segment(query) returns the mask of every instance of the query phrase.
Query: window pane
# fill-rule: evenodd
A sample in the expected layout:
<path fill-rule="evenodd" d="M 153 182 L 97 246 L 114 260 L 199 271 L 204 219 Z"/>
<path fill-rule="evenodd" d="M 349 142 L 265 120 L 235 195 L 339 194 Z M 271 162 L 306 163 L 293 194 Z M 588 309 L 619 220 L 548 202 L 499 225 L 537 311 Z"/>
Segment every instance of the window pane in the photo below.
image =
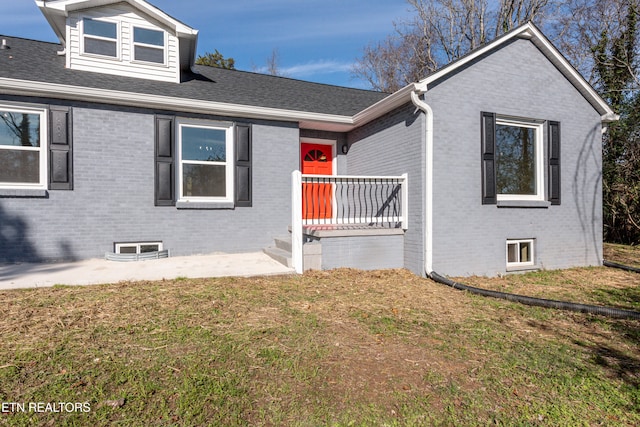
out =
<path fill-rule="evenodd" d="M 137 253 L 137 246 L 120 246 L 119 249 L 119 253 L 124 254 L 133 254 Z"/>
<path fill-rule="evenodd" d="M 40 152 L 36 151 L 12 150 L 0 149 L 0 182 L 9 183 L 21 183 L 36 184 L 40 183 Z"/>
<path fill-rule="evenodd" d="M 161 31 L 139 28 L 134 28 L 134 42 L 164 47 L 164 33 Z"/>
<path fill-rule="evenodd" d="M 9 112 L 0 110 L 0 145 L 9 146 L 40 147 L 40 115 L 23 113 Z"/>
<path fill-rule="evenodd" d="M 84 52 L 87 53 L 95 54 L 113 57 L 117 57 L 117 43 L 115 42 L 95 39 L 85 37 L 84 42 Z"/>
<path fill-rule="evenodd" d="M 115 23 L 100 21 L 87 18 L 83 20 L 84 26 L 84 34 L 114 39 L 117 39 L 117 24 Z"/>
<path fill-rule="evenodd" d="M 182 160 L 211 161 L 217 161 L 222 162 L 226 161 L 226 131 L 221 129 L 202 128 L 190 127 L 182 127 Z"/>
<path fill-rule="evenodd" d="M 520 262 L 530 262 L 531 260 L 531 243 L 529 242 L 521 242 L 520 245 Z"/>
<path fill-rule="evenodd" d="M 150 245 L 141 245 L 140 248 L 140 253 L 145 253 L 154 252 L 159 250 L 159 246 L 156 244 L 152 244 Z"/>
<path fill-rule="evenodd" d="M 508 247 L 508 262 L 510 263 L 514 263 L 518 262 L 518 244 L 514 243 L 510 243 L 512 244 L 508 244 L 507 249 Z"/>
<path fill-rule="evenodd" d="M 164 64 L 164 50 L 162 49 L 151 48 L 147 47 L 135 46 L 135 60 L 150 62 Z"/>
<path fill-rule="evenodd" d="M 497 124 L 496 129 L 496 168 L 497 190 L 498 194 L 531 195 L 536 195 L 536 159 L 535 146 L 536 142 L 535 129 L 515 126 Z"/>
<path fill-rule="evenodd" d="M 205 165 L 183 164 L 183 196 L 188 197 L 226 197 L 226 167 L 222 165 Z"/>

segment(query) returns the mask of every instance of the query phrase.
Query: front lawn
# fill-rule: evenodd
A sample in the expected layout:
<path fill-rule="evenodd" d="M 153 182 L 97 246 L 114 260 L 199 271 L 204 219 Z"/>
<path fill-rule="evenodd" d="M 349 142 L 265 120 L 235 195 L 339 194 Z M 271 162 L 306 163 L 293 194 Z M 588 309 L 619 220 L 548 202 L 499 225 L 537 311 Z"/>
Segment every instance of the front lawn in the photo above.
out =
<path fill-rule="evenodd" d="M 640 322 L 523 306 L 514 303 L 469 295 L 400 270 L 365 272 L 345 269 L 299 276 L 139 282 L 86 287 L 61 287 L 1 292 L 0 400 L 9 411 L 0 415 L 0 425 L 131 425 L 135 426 L 252 425 L 314 426 L 319 425 L 554 425 L 640 425 Z M 522 290 L 554 298 L 640 309 L 640 275 L 607 268 L 586 268 L 511 276 L 512 280 L 474 278 L 477 286 Z M 88 403 L 73 411 L 74 406 L 57 405 L 60 411 L 30 412 L 28 403 Z"/>

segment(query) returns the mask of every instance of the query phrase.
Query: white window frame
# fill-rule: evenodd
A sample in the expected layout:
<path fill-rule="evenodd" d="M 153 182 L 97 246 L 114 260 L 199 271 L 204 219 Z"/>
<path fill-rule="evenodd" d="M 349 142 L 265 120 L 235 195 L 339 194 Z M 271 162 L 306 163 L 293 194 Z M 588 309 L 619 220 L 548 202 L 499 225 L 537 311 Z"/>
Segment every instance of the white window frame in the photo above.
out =
<path fill-rule="evenodd" d="M 119 21 L 100 18 L 84 17 L 81 20 L 81 36 L 80 38 L 82 55 L 112 60 L 121 60 L 121 22 Z M 85 38 L 90 38 L 95 40 L 99 40 L 113 42 L 115 39 L 88 34 L 86 34 L 84 26 L 85 20 L 99 21 L 116 25 L 116 39 L 115 37 L 116 47 L 116 56 L 104 55 L 85 51 Z"/>
<path fill-rule="evenodd" d="M 152 245 L 157 245 L 158 247 L 157 251 L 163 251 L 163 243 L 158 241 L 152 241 L 150 242 L 127 242 L 129 243 L 122 242 L 118 242 L 114 243 L 114 253 L 121 254 L 122 247 L 136 247 L 136 254 L 141 254 L 141 246 Z"/>
<path fill-rule="evenodd" d="M 518 119 L 496 116 L 496 125 L 510 126 L 517 127 L 521 127 L 535 130 L 535 171 L 536 175 L 535 179 L 536 191 L 534 195 L 521 194 L 497 194 L 497 201 L 512 201 L 517 200 L 540 201 L 545 200 L 544 148 L 544 122 L 540 121 Z M 496 153 L 499 157 L 498 148 L 496 145 Z M 497 165 L 496 172 L 497 174 Z"/>
<path fill-rule="evenodd" d="M 506 265 L 508 269 L 515 269 L 526 268 L 535 266 L 535 257 L 536 253 L 535 246 L 535 239 L 531 238 L 529 239 L 508 239 L 505 246 L 506 250 Z M 523 262 L 519 259 L 520 257 L 520 248 L 522 244 L 529 244 L 530 250 L 530 261 Z M 514 262 L 509 262 L 509 246 L 514 244 L 517 245 L 517 251 L 518 261 Z"/>
<path fill-rule="evenodd" d="M 233 123 L 210 122 L 206 122 L 182 120 L 178 122 L 177 131 L 177 138 L 178 144 L 177 151 L 178 165 L 177 172 L 178 202 L 234 202 L 234 128 Z M 225 130 L 226 157 L 226 161 L 222 162 L 182 160 L 182 129 L 186 127 L 199 128 L 221 130 Z M 226 197 L 213 197 L 185 196 L 183 193 L 183 164 L 225 165 Z"/>
<path fill-rule="evenodd" d="M 131 25 L 131 62 L 157 66 L 166 66 L 168 61 L 168 36 L 167 32 L 157 28 L 147 26 L 139 25 Z M 163 34 L 164 43 L 162 47 L 156 45 L 152 45 L 139 42 L 135 41 L 135 28 L 155 31 Z M 135 47 L 137 46 L 155 49 L 163 51 L 163 62 L 161 63 L 136 59 L 135 52 Z"/>
<path fill-rule="evenodd" d="M 48 181 L 48 177 L 47 173 L 48 169 L 48 122 L 47 117 L 48 110 L 44 108 L 40 108 L 26 107 L 11 105 L 0 104 L 0 111 L 15 113 L 37 114 L 40 118 L 40 147 L 34 147 L 12 146 L 0 145 L 0 150 L 23 151 L 39 151 L 39 183 L 16 183 L 0 182 L 0 189 L 39 189 L 37 190 L 47 189 Z"/>

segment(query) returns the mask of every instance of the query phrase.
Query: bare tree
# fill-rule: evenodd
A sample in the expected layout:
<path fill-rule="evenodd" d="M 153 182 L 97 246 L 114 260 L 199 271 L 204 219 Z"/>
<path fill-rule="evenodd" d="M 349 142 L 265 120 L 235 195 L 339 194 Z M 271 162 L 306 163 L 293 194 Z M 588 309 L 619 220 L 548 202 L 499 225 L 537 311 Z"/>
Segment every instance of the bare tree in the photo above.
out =
<path fill-rule="evenodd" d="M 455 60 L 486 43 L 494 37 L 502 34 L 528 21 L 543 20 L 551 6 L 550 0 L 502 0 L 498 2 L 487 0 L 407 0 L 414 13 L 413 18 L 405 22 L 394 23 L 395 32 L 383 41 L 366 47 L 361 58 L 357 61 L 352 71 L 355 77 L 363 79 L 369 83 L 374 90 L 392 92 L 411 82 L 419 80 L 446 64 Z"/>
<path fill-rule="evenodd" d="M 527 22 L 537 20 L 543 20 L 552 3 L 548 0 L 501 0 L 495 27 L 495 36 L 497 36 Z"/>
<path fill-rule="evenodd" d="M 418 32 L 402 33 L 398 29 L 398 33 L 388 37 L 382 41 L 364 48 L 363 56 L 358 60 L 352 69 L 354 75 L 367 81 L 373 90 L 390 93 L 396 91 L 409 82 L 417 80 L 436 70 L 439 63 L 433 56 L 432 46 L 428 42 L 428 38 L 421 36 Z"/>
<path fill-rule="evenodd" d="M 267 69 L 267 73 L 274 76 L 286 76 L 286 74 L 281 71 L 280 62 L 280 54 L 278 48 L 273 48 L 271 55 L 267 58 L 266 65 Z"/>
<path fill-rule="evenodd" d="M 280 53 L 278 49 L 274 48 L 269 56 L 266 60 L 264 66 L 259 66 L 253 63 L 251 67 L 252 71 L 256 73 L 268 74 L 273 76 L 288 77 L 288 74 L 283 71 L 280 64 L 281 60 Z"/>
<path fill-rule="evenodd" d="M 564 0 L 562 4 L 563 13 L 559 14 L 559 18 L 555 24 L 555 30 L 557 34 L 556 42 L 561 50 L 591 84 L 599 89 L 603 87 L 602 77 L 598 72 L 598 65 L 608 65 L 603 63 L 605 57 L 596 54 L 598 48 L 608 48 L 601 43 L 610 44 L 613 39 L 629 38 L 627 14 L 630 9 L 638 9 L 639 0 Z M 636 86 L 638 86 L 638 64 L 634 64 L 634 59 L 638 57 L 638 46 L 635 46 L 633 53 L 627 49 L 618 49 L 618 53 L 607 60 L 616 62 L 607 64 L 625 69 L 631 73 Z"/>

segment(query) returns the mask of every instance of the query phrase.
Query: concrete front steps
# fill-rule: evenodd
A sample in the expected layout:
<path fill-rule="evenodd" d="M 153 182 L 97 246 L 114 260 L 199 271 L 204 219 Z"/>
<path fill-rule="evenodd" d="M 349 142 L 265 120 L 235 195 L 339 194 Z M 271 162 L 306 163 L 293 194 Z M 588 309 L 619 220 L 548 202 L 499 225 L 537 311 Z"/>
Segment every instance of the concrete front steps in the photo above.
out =
<path fill-rule="evenodd" d="M 275 260 L 279 262 L 289 268 L 293 268 L 292 256 L 292 252 L 291 235 L 287 236 L 277 237 L 274 240 L 275 246 L 273 246 L 263 249 L 263 252 Z"/>
<path fill-rule="evenodd" d="M 290 268 L 293 268 L 291 235 L 273 238 L 276 245 L 263 249 L 263 252 L 275 260 Z M 305 271 L 311 269 L 320 270 L 322 267 L 322 248 L 320 242 L 316 240 L 307 239 L 303 245 L 303 263 Z"/>

